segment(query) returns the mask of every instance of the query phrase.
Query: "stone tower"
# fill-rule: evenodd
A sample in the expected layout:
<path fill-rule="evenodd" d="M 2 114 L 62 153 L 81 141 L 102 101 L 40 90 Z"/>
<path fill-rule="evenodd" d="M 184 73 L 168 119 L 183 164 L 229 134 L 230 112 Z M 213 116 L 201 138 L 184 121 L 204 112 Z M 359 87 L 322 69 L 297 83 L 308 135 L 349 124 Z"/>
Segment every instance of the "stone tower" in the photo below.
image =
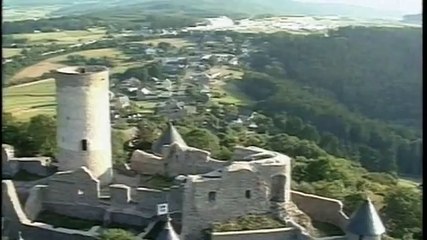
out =
<path fill-rule="evenodd" d="M 101 66 L 76 66 L 72 67 L 64 67 L 55 72 L 56 86 L 57 110 L 57 136 L 58 152 L 57 156 L 60 171 L 76 170 L 85 165 L 97 179 L 98 178 L 103 185 L 110 183 L 112 179 L 112 160 L 109 99 L 109 75 L 108 68 Z"/>

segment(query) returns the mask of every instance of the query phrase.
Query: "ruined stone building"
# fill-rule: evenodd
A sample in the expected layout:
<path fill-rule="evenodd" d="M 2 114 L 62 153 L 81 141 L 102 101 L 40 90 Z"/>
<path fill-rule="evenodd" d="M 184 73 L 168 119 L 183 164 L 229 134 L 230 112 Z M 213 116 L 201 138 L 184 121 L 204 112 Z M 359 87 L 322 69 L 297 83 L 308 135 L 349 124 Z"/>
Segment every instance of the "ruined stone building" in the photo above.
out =
<path fill-rule="evenodd" d="M 58 172 L 48 177 L 35 182 L 29 182 L 18 189 L 20 183 L 9 180 L 2 180 L 2 218 L 5 230 L 4 234 L 15 240 L 20 234 L 24 239 L 81 240 L 97 239 L 105 227 L 116 225 L 133 226 L 140 229 L 137 239 L 201 240 L 208 236 L 214 240 L 232 240 L 236 239 L 269 240 L 317 239 L 379 240 L 385 230 L 372 203 L 368 199 L 350 219 L 343 213 L 341 201 L 291 190 L 291 159 L 283 154 L 255 147 L 236 147 L 231 161 L 223 161 L 212 158 L 210 152 L 188 146 L 173 125 L 169 123 L 161 137 L 152 145 L 152 152 L 137 150 L 131 156 L 130 169 L 118 170 L 112 168 L 108 89 L 108 71 L 105 67 L 90 66 L 86 67 L 69 67 L 58 70 L 56 78 L 58 105 L 57 114 Z M 247 215 L 268 215 L 285 223 L 283 228 L 230 232 L 206 232 L 215 224 Z M 43 211 L 94 221 L 98 223 L 89 230 L 59 228 L 38 221 L 38 217 Z M 344 231 L 347 235 L 325 238 L 317 238 L 310 235 L 311 219 L 335 225 Z M 159 176 L 174 179 L 169 187 L 150 187 L 145 179 L 153 179 Z M 2 145 L 2 166 L 9 166 L 13 155 L 12 146 Z M 170 217 L 162 221 L 156 212 L 157 204 L 168 203 Z M 302 216 L 308 219 L 304 224 L 298 220 Z"/>

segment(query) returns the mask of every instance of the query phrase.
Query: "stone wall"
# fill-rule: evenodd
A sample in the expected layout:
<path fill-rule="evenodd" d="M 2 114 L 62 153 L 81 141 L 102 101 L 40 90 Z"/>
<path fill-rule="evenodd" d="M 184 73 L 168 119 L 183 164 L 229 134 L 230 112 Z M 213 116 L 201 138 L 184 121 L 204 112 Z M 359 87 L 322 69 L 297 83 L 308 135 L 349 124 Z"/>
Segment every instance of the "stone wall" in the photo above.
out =
<path fill-rule="evenodd" d="M 243 169 L 236 171 L 227 173 L 223 178 L 206 180 L 188 179 L 185 187 L 183 205 L 183 228 L 182 233 L 185 239 L 200 239 L 201 230 L 209 228 L 213 222 L 218 222 L 252 213 L 257 214 L 267 213 L 270 207 L 268 185 L 256 173 Z"/>
<path fill-rule="evenodd" d="M 292 191 L 292 201 L 296 204 L 299 209 L 305 213 L 312 219 L 316 221 L 332 224 L 344 230 L 348 222 L 348 218 L 342 210 L 343 206 L 342 202 L 338 200 L 319 196 L 315 195 L 302 193 L 303 192 Z"/>
<path fill-rule="evenodd" d="M 67 216 L 72 217 L 103 222 L 104 215 L 107 207 L 97 206 L 93 206 L 85 204 L 63 203 L 47 203 L 43 203 L 43 208 L 48 211 Z"/>
<path fill-rule="evenodd" d="M 18 239 L 20 231 L 22 237 L 27 240 L 38 240 L 42 239 L 57 240 L 95 240 L 97 236 L 89 233 L 89 232 L 59 228 L 54 228 L 50 225 L 37 222 L 31 222 L 23 210 L 17 196 L 15 187 L 12 181 L 6 180 L 2 180 L 2 215 L 5 220 L 5 225 L 4 234 L 8 236 L 11 239 Z"/>
<path fill-rule="evenodd" d="M 100 189 L 100 185 L 99 180 L 96 179 L 86 167 L 82 167 L 77 170 L 66 172 L 61 172 L 57 173 L 49 179 L 45 202 L 60 203 L 81 203 L 88 204 L 97 205 L 99 201 Z"/>
<path fill-rule="evenodd" d="M 135 201 L 138 205 L 138 209 L 143 210 L 155 211 L 157 207 L 157 204 L 164 203 L 166 202 L 166 195 L 163 191 L 159 190 L 144 188 L 137 188 L 136 193 L 136 197 Z"/>
<path fill-rule="evenodd" d="M 239 240 L 243 239 L 248 240 L 291 240 L 298 239 L 298 233 L 292 228 L 280 228 L 278 229 L 269 229 L 257 230 L 245 231 L 223 232 L 215 232 L 211 234 L 211 240 Z"/>
<path fill-rule="evenodd" d="M 229 164 L 228 162 L 216 160 L 210 157 L 210 152 L 191 147 L 181 146 L 177 144 L 172 144 L 174 145 L 169 146 L 163 150 L 165 152 L 164 159 L 167 164 L 165 168 L 165 173 L 167 176 L 174 177 L 179 175 L 198 174 L 206 173 L 217 169 Z"/>
<path fill-rule="evenodd" d="M 50 166 L 51 160 L 50 158 L 46 157 L 37 157 L 33 158 L 13 158 L 9 160 L 12 161 L 17 161 L 19 164 L 19 170 L 23 170 L 29 173 L 40 176 L 46 176 L 50 175 L 53 171 L 52 167 Z"/>
<path fill-rule="evenodd" d="M 26 214 L 29 219 L 29 220 L 34 221 L 37 217 L 39 213 L 43 210 L 43 202 L 44 196 L 46 189 L 47 186 L 43 185 L 36 185 L 30 190 L 29 195 L 25 203 L 25 207 L 24 209 Z"/>
<path fill-rule="evenodd" d="M 164 175 L 165 173 L 165 166 L 164 168 L 165 163 L 163 159 L 162 158 L 152 154 L 150 154 L 140 150 L 135 150 L 133 153 L 130 161 L 132 170 L 136 171 L 137 173 L 151 175 Z"/>
<path fill-rule="evenodd" d="M 111 198 L 110 197 L 111 205 L 114 206 L 121 207 L 125 206 L 129 204 L 131 200 L 131 191 L 130 187 L 122 184 L 109 185 Z"/>

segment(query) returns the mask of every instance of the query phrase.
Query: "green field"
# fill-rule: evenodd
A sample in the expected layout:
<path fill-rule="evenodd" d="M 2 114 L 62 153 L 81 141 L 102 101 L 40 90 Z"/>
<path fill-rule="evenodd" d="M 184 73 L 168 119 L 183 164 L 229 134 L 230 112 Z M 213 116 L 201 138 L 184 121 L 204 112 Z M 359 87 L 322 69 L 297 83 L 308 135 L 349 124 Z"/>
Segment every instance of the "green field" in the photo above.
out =
<path fill-rule="evenodd" d="M 27 120 L 30 118 L 39 114 L 53 115 L 56 113 L 55 84 L 53 79 L 49 79 L 38 82 L 5 88 L 3 90 L 3 108 L 5 112 L 10 112 L 14 116 L 21 120 Z"/>
<path fill-rule="evenodd" d="M 57 6 L 50 6 L 36 7 L 30 6 L 27 8 L 21 7 L 18 9 L 9 9 L 3 10 L 3 21 L 18 21 L 31 19 L 38 18 L 43 18 L 47 17 L 50 13 L 60 8 Z"/>
<path fill-rule="evenodd" d="M 133 43 L 137 43 L 152 44 L 157 47 L 158 43 L 163 42 L 169 43 L 174 46 L 178 48 L 189 46 L 193 45 L 193 44 L 184 39 L 180 38 L 160 38 L 156 39 L 153 39 L 136 42 Z"/>
<path fill-rule="evenodd" d="M 117 70 L 116 68 L 111 69 L 112 73 L 123 71 L 130 67 L 136 66 L 135 63 L 124 63 L 123 61 L 127 59 L 123 55 L 120 51 L 114 48 L 105 48 L 103 49 L 99 49 L 82 51 L 70 53 L 47 59 L 38 63 L 23 69 L 14 76 L 10 81 L 11 82 L 18 81 L 23 79 L 34 78 L 38 78 L 52 70 L 55 70 L 65 65 L 63 61 L 67 59 L 67 56 L 72 55 L 80 55 L 84 56 L 88 58 L 93 58 L 108 57 L 112 58 L 114 62 L 117 66 Z"/>
<path fill-rule="evenodd" d="M 42 44 L 50 42 L 48 41 L 53 41 L 59 44 L 76 44 L 80 42 L 84 42 L 92 40 L 97 40 L 101 39 L 105 36 L 106 30 L 99 28 L 91 28 L 86 31 L 82 30 L 72 31 L 64 31 L 41 33 L 29 33 L 15 34 L 7 35 L 17 39 L 21 39 L 23 38 L 27 39 L 29 43 L 37 43 Z"/>
<path fill-rule="evenodd" d="M 22 54 L 21 53 L 22 49 L 18 48 L 2 48 L 3 57 L 6 58 L 8 58 Z"/>

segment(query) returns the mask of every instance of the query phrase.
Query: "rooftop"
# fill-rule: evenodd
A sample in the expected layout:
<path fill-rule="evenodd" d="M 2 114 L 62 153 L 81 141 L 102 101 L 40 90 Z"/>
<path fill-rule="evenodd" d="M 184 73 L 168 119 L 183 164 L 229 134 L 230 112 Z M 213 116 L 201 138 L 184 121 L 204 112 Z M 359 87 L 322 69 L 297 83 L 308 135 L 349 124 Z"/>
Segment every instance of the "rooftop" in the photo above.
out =
<path fill-rule="evenodd" d="M 371 201 L 368 199 L 363 202 L 363 203 L 355 212 L 351 217 L 347 226 L 347 231 L 354 234 L 364 236 L 378 236 L 385 233 L 385 228 L 374 206 Z"/>
<path fill-rule="evenodd" d="M 92 66 L 72 66 L 61 68 L 57 70 L 56 69 L 56 73 L 62 74 L 73 75 L 87 75 L 89 74 L 101 72 L 108 71 L 108 68 L 104 66 L 100 66 L 94 65 Z"/>
<path fill-rule="evenodd" d="M 172 124 L 173 123 L 168 123 L 168 127 L 166 129 L 159 138 L 153 143 L 152 147 L 152 151 L 157 154 L 162 154 L 162 152 L 163 146 L 172 145 L 173 143 L 177 143 L 182 146 L 187 146 L 187 145 L 179 133 L 176 129 Z"/>

